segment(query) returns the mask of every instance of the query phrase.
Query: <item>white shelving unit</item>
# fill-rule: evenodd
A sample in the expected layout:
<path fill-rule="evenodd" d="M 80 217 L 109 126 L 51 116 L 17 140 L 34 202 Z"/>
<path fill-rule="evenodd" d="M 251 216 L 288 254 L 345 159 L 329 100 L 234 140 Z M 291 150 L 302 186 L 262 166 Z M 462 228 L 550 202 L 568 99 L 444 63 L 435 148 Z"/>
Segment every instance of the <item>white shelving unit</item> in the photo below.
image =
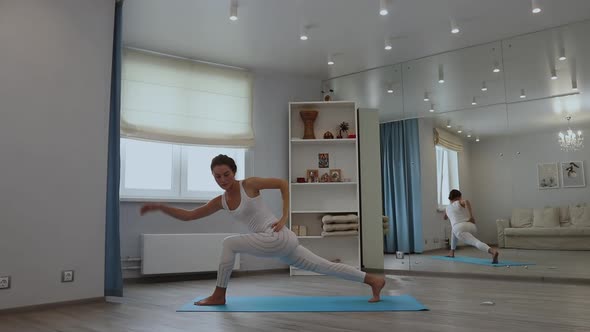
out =
<path fill-rule="evenodd" d="M 360 235 L 322 237 L 322 217 L 327 214 L 359 214 L 359 183 L 358 143 L 357 138 L 323 139 L 324 132 L 329 131 L 337 137 L 339 124 L 345 121 L 349 123 L 349 133 L 357 134 L 357 110 L 354 102 L 339 101 L 337 102 L 294 102 L 289 104 L 289 164 L 290 194 L 290 210 L 289 227 L 296 225 L 304 225 L 307 229 L 307 236 L 299 236 L 300 243 L 316 254 L 332 261 L 338 259 L 342 262 L 360 269 Z M 317 170 L 320 177 L 331 169 L 341 169 L 341 179 L 347 179 L 346 182 L 330 182 L 296 183 L 297 178 L 306 176 L 308 168 Z M 299 112 L 303 110 L 318 110 L 318 115 L 314 123 L 315 139 L 303 139 L 304 125 Z M 328 153 L 329 168 L 319 168 L 319 157 L 320 153 Z M 290 275 L 315 275 L 317 274 L 291 267 Z"/>

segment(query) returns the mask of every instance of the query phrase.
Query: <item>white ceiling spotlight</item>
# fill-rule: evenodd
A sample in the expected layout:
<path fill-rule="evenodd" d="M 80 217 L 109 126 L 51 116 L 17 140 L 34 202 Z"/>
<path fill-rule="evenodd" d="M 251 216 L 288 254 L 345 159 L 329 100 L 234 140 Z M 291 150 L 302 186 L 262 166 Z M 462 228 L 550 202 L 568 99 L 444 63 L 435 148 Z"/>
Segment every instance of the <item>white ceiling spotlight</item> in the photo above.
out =
<path fill-rule="evenodd" d="M 551 80 L 556 80 L 558 77 L 556 73 L 556 69 L 554 67 L 552 68 L 551 69 Z"/>
<path fill-rule="evenodd" d="M 457 132 L 457 133 L 461 134 L 463 131 L 461 126 L 459 126 Z"/>
<path fill-rule="evenodd" d="M 441 64 L 439 64 L 438 71 L 438 83 L 442 83 L 441 84 L 445 82 L 444 77 L 443 65 Z"/>
<path fill-rule="evenodd" d="M 484 92 L 488 90 L 487 86 L 485 81 L 483 81 L 482 84 L 481 91 L 485 91 Z"/>
<path fill-rule="evenodd" d="M 327 64 L 330 65 L 330 66 L 335 64 L 334 59 L 332 55 L 329 55 L 328 58 Z"/>
<path fill-rule="evenodd" d="M 526 98 L 525 89 L 521 89 L 520 98 L 522 99 Z"/>
<path fill-rule="evenodd" d="M 428 92 L 425 92 L 424 95 L 424 99 L 422 100 L 427 101 L 431 100 L 429 99 L 429 95 Z"/>
<path fill-rule="evenodd" d="M 537 14 L 541 12 L 542 10 L 540 6 L 539 5 L 538 0 L 531 0 L 531 10 L 533 14 Z"/>
<path fill-rule="evenodd" d="M 300 31 L 300 40 L 305 41 L 307 41 L 309 39 L 308 30 L 308 26 L 306 25 L 302 25 Z"/>
<path fill-rule="evenodd" d="M 495 73 L 499 73 L 501 71 L 500 68 L 498 61 L 495 61 L 494 63 L 493 72 Z"/>
<path fill-rule="evenodd" d="M 469 138 L 473 137 L 472 136 L 471 132 L 468 132 L 467 137 Z"/>
<path fill-rule="evenodd" d="M 471 105 L 475 105 L 473 106 L 477 105 L 476 97 L 473 97 L 471 104 Z"/>
<path fill-rule="evenodd" d="M 578 91 L 578 88 L 577 79 L 574 78 L 572 81 L 572 90 L 577 91 Z"/>
<path fill-rule="evenodd" d="M 451 28 L 451 33 L 454 34 L 458 34 L 460 31 L 459 27 L 454 19 L 452 19 L 450 20 Z"/>
<path fill-rule="evenodd" d="M 431 104 L 429 111 L 429 112 L 434 113 L 435 111 L 434 104 Z"/>
<path fill-rule="evenodd" d="M 394 93 L 393 84 L 389 83 L 391 84 L 388 84 L 387 93 L 392 94 Z"/>
<path fill-rule="evenodd" d="M 381 16 L 385 16 L 389 14 L 389 10 L 388 9 L 389 1 L 387 0 L 380 0 L 380 4 L 379 13 Z"/>
<path fill-rule="evenodd" d="M 390 50 L 392 49 L 392 45 L 391 38 L 390 40 L 389 38 L 385 40 L 385 44 L 384 49 L 386 50 Z"/>
<path fill-rule="evenodd" d="M 567 59 L 565 53 L 565 49 L 563 46 L 560 50 L 559 57 L 558 59 L 561 61 L 563 61 Z"/>
<path fill-rule="evenodd" d="M 448 128 L 452 128 L 451 123 L 450 125 L 450 120 L 447 120 L 446 128 L 447 127 Z"/>
<path fill-rule="evenodd" d="M 477 136 L 475 141 L 477 142 L 480 142 L 480 138 L 478 137 Z"/>
<path fill-rule="evenodd" d="M 237 21 L 238 19 L 238 5 L 237 0 L 230 0 L 230 14 L 229 19 L 232 21 Z"/>

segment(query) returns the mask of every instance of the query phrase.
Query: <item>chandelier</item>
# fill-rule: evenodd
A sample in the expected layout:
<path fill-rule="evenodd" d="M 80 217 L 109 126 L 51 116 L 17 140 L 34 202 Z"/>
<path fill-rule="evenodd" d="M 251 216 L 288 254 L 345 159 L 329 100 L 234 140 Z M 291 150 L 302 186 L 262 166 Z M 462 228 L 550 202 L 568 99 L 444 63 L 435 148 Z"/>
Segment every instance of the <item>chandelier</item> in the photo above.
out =
<path fill-rule="evenodd" d="M 583 141 L 584 139 L 581 130 L 574 132 L 569 125 L 571 119 L 571 115 L 567 117 L 568 125 L 568 130 L 564 133 L 560 131 L 558 135 L 558 139 L 561 149 L 565 151 L 576 151 L 584 148 Z"/>

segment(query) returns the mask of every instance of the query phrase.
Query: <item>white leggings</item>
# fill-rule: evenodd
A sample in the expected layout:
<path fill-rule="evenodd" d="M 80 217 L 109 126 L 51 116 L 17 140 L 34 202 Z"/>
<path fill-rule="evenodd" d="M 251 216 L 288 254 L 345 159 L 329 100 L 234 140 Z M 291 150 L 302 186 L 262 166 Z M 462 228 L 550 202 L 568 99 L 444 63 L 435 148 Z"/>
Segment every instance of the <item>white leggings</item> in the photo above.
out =
<path fill-rule="evenodd" d="M 301 269 L 312 271 L 317 273 L 335 276 L 352 281 L 363 282 L 365 278 L 366 273 L 359 270 L 351 266 L 339 263 L 334 263 L 316 255 L 304 247 L 300 245 L 296 236 L 292 231 L 285 227 L 278 232 L 275 232 L 271 229 L 263 233 L 255 233 L 231 236 L 224 239 L 223 244 L 223 251 L 217 277 L 217 286 L 223 288 L 227 287 L 233 268 L 235 261 L 235 257 L 237 253 L 244 253 L 260 257 L 271 257 L 278 258 L 285 263 Z"/>
<path fill-rule="evenodd" d="M 462 223 L 455 224 L 452 229 L 451 249 L 455 251 L 457 244 L 458 240 L 461 240 L 465 243 L 475 247 L 482 251 L 487 252 L 489 251 L 490 247 L 486 244 L 477 239 L 474 235 L 477 231 L 477 227 L 473 223 L 467 222 L 460 222 Z"/>

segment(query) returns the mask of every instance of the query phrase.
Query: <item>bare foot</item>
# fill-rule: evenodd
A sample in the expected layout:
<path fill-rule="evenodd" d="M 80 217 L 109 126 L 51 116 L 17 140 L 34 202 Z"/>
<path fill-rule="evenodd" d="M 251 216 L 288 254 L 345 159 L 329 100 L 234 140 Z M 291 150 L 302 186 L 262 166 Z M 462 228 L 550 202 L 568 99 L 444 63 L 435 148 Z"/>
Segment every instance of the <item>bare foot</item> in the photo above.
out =
<path fill-rule="evenodd" d="M 383 288 L 384 287 L 386 282 L 384 278 L 383 277 L 379 277 L 372 275 L 367 274 L 365 281 L 365 282 L 371 286 L 372 290 L 373 296 L 368 302 L 372 302 L 371 303 L 380 301 L 380 293 Z"/>
<path fill-rule="evenodd" d="M 492 264 L 498 264 L 498 258 L 499 254 L 498 250 L 494 249 L 493 248 L 492 255 L 493 255 Z"/>
<path fill-rule="evenodd" d="M 204 306 L 225 305 L 225 297 L 220 297 L 212 295 L 212 296 L 206 298 L 194 303 L 195 305 L 202 306 Z"/>
<path fill-rule="evenodd" d="M 212 295 L 206 298 L 194 303 L 195 305 L 204 306 L 223 305 L 227 302 L 225 297 L 226 293 L 226 288 L 218 287 L 216 287 Z"/>

